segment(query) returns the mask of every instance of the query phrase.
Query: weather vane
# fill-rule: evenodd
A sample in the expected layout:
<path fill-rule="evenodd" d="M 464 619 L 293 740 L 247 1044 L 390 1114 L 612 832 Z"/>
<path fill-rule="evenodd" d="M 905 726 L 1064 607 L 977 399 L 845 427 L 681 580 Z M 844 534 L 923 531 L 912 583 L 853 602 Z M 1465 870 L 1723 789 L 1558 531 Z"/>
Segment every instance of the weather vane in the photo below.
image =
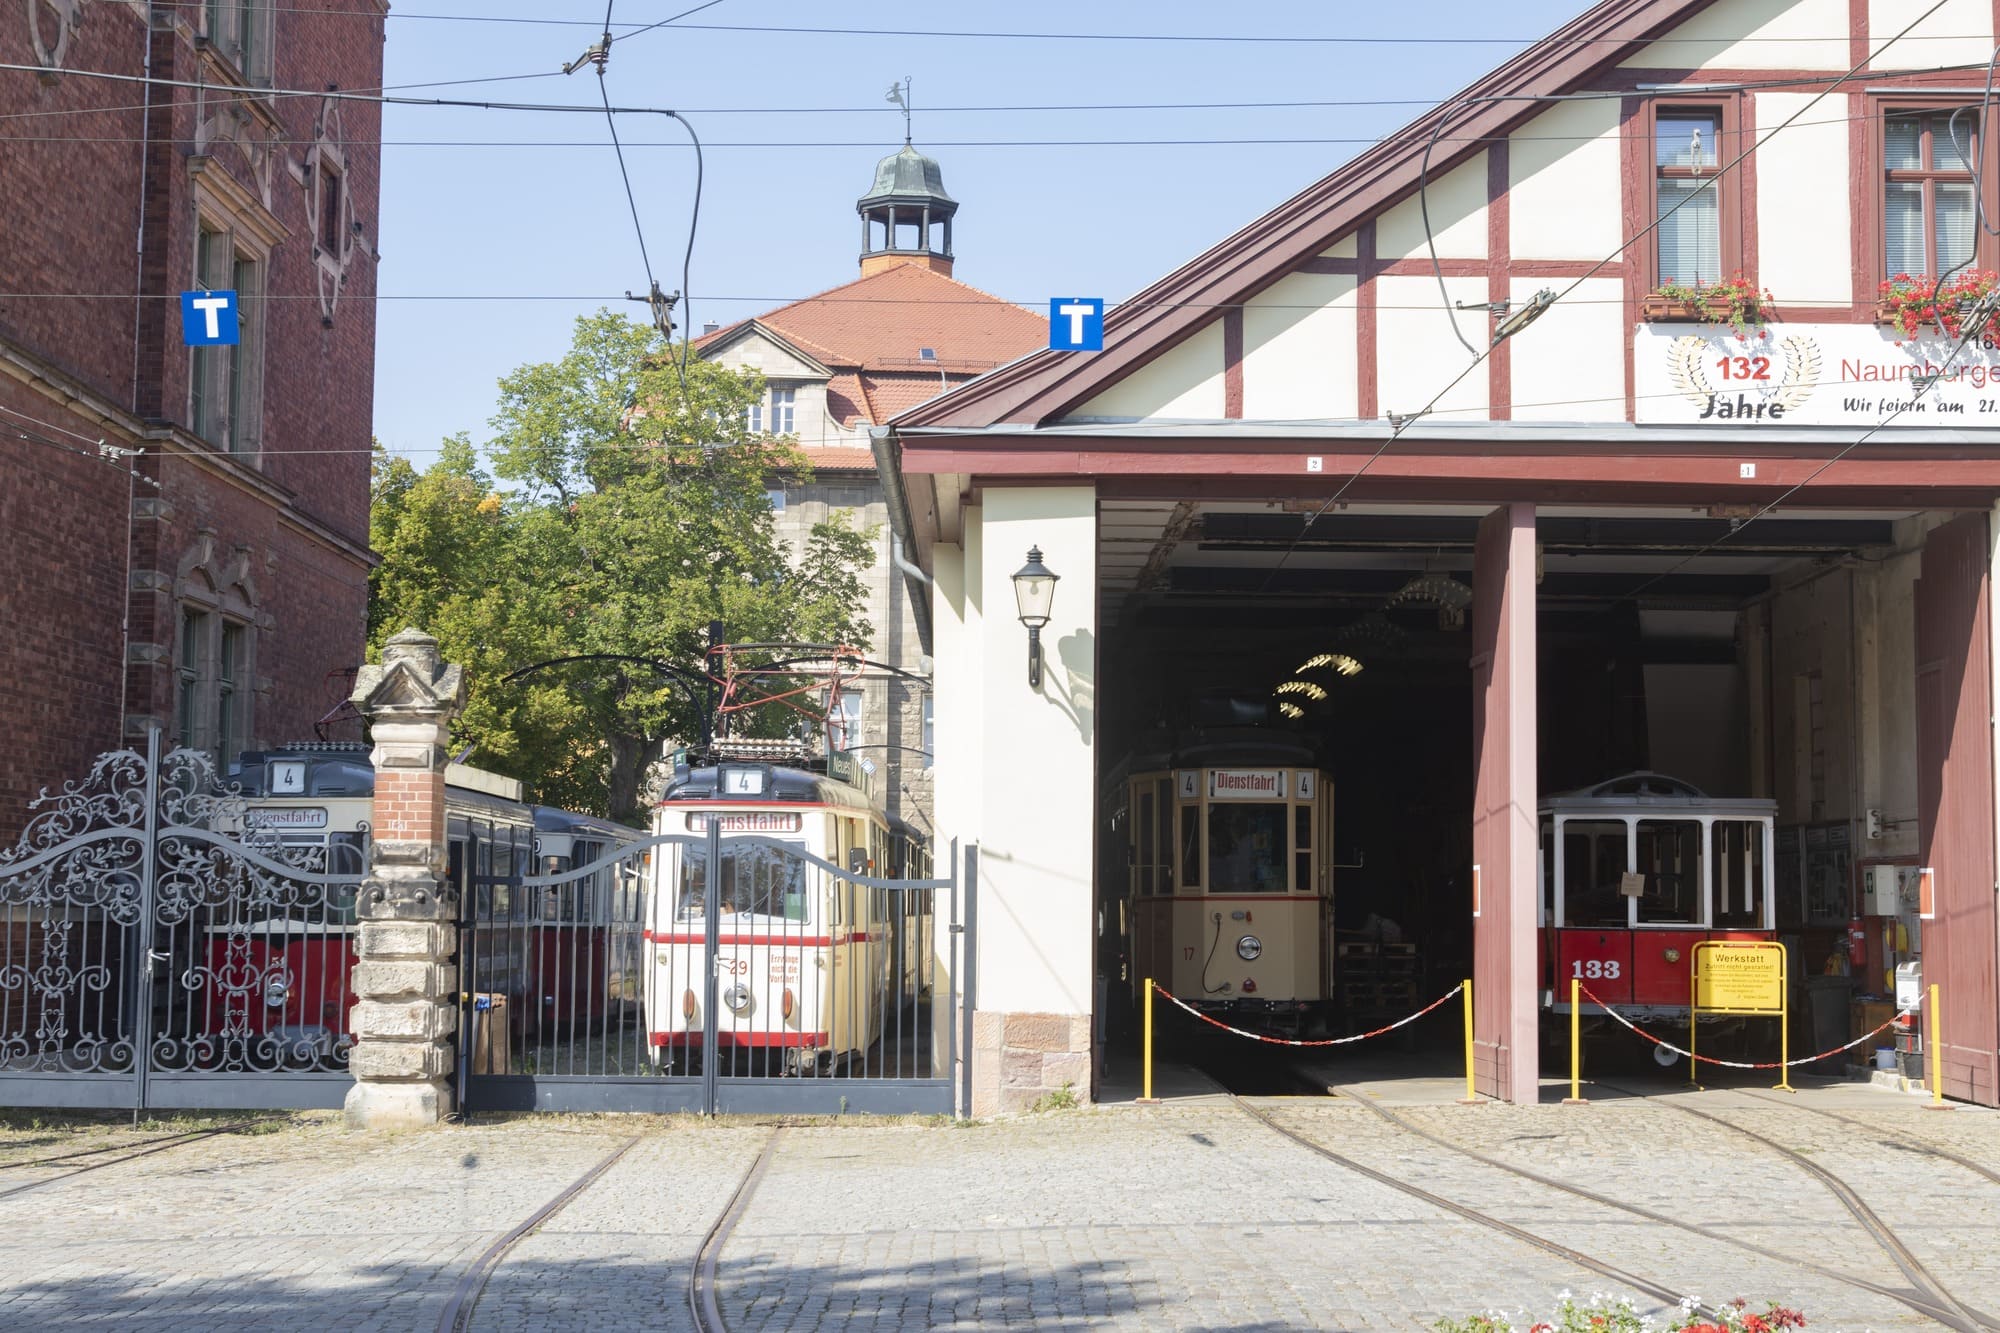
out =
<path fill-rule="evenodd" d="M 907 147 L 912 143 L 910 93 L 912 80 L 907 74 L 901 83 L 892 83 L 888 90 L 885 100 L 902 108 L 905 121 L 905 143 Z"/>

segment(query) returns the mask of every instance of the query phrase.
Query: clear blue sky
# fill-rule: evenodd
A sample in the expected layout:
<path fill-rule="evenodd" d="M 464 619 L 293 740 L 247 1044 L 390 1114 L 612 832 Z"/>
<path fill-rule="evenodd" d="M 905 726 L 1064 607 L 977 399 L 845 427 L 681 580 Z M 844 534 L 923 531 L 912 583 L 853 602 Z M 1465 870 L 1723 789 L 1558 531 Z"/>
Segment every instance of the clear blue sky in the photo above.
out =
<path fill-rule="evenodd" d="M 860 228 L 853 209 L 879 157 L 901 146 L 901 114 L 883 98 L 891 81 L 913 76 L 916 144 L 941 162 L 948 191 L 961 202 L 954 238 L 959 279 L 1027 306 L 1057 295 L 1127 296 L 1326 173 L 1423 109 L 1416 105 L 1144 110 L 947 110 L 1136 103 L 1441 100 L 1585 8 L 1585 0 L 1358 5 L 1066 4 L 1029 0 L 1004 5 L 834 6 L 790 0 L 725 0 L 681 23 L 614 42 L 606 83 L 613 103 L 682 109 L 710 147 L 690 284 L 693 326 L 743 317 L 855 277 Z M 485 440 L 498 377 L 518 365 L 561 355 L 576 315 L 645 289 L 644 271 L 603 116 L 393 107 L 385 115 L 376 430 L 387 446 L 424 456 L 455 430 Z M 393 85 L 554 71 L 594 41 L 604 8 L 590 0 L 400 1 L 388 19 L 387 82 Z M 655 273 L 668 292 L 679 287 L 695 174 L 683 132 L 662 117 L 619 117 Z M 1429 39 L 1362 44 L 1099 41 L 718 31 L 700 24 L 1046 33 L 1173 34 Z M 434 95 L 597 105 L 594 71 L 434 90 Z M 615 30 L 668 17 L 699 0 L 620 0 Z M 1094 147 L 1057 140 L 1320 139 L 1319 143 Z M 426 16 L 576 18 L 578 26 L 431 19 Z M 503 300 L 394 299 L 503 295 Z"/>

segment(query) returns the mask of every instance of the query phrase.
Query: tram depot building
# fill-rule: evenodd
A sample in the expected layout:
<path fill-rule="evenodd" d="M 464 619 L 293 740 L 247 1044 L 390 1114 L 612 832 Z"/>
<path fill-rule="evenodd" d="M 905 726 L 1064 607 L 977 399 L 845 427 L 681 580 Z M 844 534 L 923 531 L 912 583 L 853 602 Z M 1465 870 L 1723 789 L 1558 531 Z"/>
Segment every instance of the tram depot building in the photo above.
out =
<path fill-rule="evenodd" d="M 1198 892 L 1199 865 L 1176 860 L 1167 798 L 1147 836 L 1110 807 L 1120 766 L 1217 694 L 1279 695 L 1331 784 L 1331 940 L 1390 937 L 1413 946 L 1425 998 L 1473 977 L 1478 1091 L 1534 1101 L 1543 992 L 1538 803 L 1636 770 L 1667 774 L 1712 796 L 1775 801 L 1775 935 L 1788 945 L 1795 1008 L 1832 987 L 1843 1041 L 1892 1012 L 1894 968 L 1915 961 L 1941 995 L 1943 1088 L 1950 1097 L 1997 1103 L 1994 510 L 2000 496 L 2000 355 L 1993 340 L 1890 325 L 1884 280 L 1954 276 L 1976 295 L 2000 265 L 2000 181 L 1975 178 L 1951 144 L 2000 131 L 1981 95 L 2000 6 L 1953 0 L 1911 27 L 1922 7 L 1867 0 L 1609 0 L 1109 312 L 1101 352 L 1036 352 L 901 414 L 875 436 L 893 520 L 918 566 L 911 593 L 930 597 L 936 696 L 937 827 L 981 847 L 973 1112 L 1017 1108 L 1076 1078 L 1132 975 L 1116 922 L 1134 894 Z M 1056 583 L 1035 686 L 1013 581 L 1033 547 Z M 1179 985 L 1213 990 L 1234 962 L 1170 958 Z M 1693 925 L 1720 924 L 1714 887 L 1674 910 Z M 1745 301 L 1688 292 L 1739 276 Z M 1359 672 L 1302 671 L 1340 654 Z"/>

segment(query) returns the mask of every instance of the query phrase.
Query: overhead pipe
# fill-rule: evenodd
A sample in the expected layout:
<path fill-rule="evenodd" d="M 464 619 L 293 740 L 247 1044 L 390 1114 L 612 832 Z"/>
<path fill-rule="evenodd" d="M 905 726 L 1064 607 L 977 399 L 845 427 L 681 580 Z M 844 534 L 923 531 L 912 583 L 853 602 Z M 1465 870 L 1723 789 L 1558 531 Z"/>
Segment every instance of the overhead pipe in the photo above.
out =
<path fill-rule="evenodd" d="M 884 491 L 886 509 L 892 536 L 891 562 L 904 577 L 908 586 L 909 602 L 921 650 L 927 656 L 934 653 L 929 589 L 933 581 L 931 576 L 908 558 L 904 551 L 914 543 L 913 526 L 900 465 L 900 450 L 891 427 L 873 425 L 870 429 L 870 441 L 878 477 Z"/>

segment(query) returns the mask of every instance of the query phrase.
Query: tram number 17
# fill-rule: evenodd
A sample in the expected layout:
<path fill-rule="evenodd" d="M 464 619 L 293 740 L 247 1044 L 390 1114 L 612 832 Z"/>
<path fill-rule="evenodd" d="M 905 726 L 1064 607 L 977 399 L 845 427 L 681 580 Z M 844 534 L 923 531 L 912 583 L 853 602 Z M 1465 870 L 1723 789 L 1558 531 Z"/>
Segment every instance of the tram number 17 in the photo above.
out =
<path fill-rule="evenodd" d="M 1592 959 L 1573 961 L 1573 977 L 1580 979 L 1618 979 L 1622 973 L 1619 961 Z"/>

